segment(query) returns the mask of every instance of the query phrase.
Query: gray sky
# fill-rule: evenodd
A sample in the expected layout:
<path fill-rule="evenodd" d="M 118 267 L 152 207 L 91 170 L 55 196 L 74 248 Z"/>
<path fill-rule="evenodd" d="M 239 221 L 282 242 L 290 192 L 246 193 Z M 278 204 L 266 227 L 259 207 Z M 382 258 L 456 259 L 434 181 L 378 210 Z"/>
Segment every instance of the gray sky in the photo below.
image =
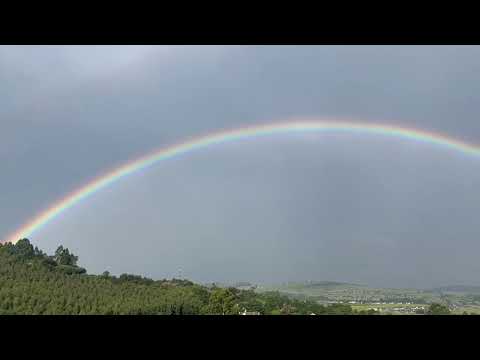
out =
<path fill-rule="evenodd" d="M 177 276 L 179 267 L 185 276 L 196 281 L 232 281 L 275 282 L 299 280 L 331 280 L 366 283 L 375 286 L 427 287 L 455 283 L 480 285 L 477 255 L 480 250 L 478 216 L 480 208 L 480 160 L 423 144 L 363 135 L 296 135 L 242 141 L 204 150 L 156 166 L 125 179 L 66 212 L 32 237 L 33 243 L 50 252 L 61 243 L 72 249 L 91 272 L 138 273 L 157 278 Z M 104 171 L 152 150 L 199 133 L 306 116 L 351 118 L 437 131 L 474 143 L 480 143 L 480 47 L 450 46 L 124 46 L 0 46 L 0 204 L 0 238 L 59 198 Z"/>

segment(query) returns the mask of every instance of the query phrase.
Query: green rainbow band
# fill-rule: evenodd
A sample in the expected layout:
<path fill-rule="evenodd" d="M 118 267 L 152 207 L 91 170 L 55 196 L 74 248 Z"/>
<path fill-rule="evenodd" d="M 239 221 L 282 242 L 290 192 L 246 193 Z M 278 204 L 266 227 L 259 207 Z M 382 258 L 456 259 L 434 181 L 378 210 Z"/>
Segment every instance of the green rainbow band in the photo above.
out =
<path fill-rule="evenodd" d="M 9 236 L 4 242 L 16 243 L 21 238 L 28 237 L 51 221 L 61 213 L 104 188 L 125 177 L 161 161 L 210 146 L 244 139 L 284 133 L 307 132 L 323 132 L 327 131 L 371 134 L 412 140 L 440 146 L 469 155 L 480 156 L 480 147 L 468 144 L 443 135 L 413 129 L 369 123 L 334 121 L 290 121 L 288 122 L 248 127 L 215 133 L 201 137 L 179 144 L 164 148 L 130 162 L 108 173 L 96 178 L 84 186 L 69 194 L 36 216 Z"/>

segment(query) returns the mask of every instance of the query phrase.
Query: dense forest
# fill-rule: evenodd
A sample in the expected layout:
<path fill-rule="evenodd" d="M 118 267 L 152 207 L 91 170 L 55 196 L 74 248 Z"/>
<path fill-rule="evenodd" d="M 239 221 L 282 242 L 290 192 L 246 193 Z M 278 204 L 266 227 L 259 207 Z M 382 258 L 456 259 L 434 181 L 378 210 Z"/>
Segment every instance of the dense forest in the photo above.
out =
<path fill-rule="evenodd" d="M 0 244 L 0 314 L 66 314 L 71 315 L 94 314 L 117 315 L 237 315 L 245 310 L 265 315 L 327 315 L 374 314 L 374 311 L 362 312 L 354 312 L 350 305 L 340 304 L 323 306 L 312 301 L 291 299 L 277 292 L 258 293 L 253 290 L 243 290 L 213 286 L 209 287 L 199 285 L 186 280 L 153 280 L 138 275 L 124 274 L 117 277 L 105 272 L 100 275 L 91 275 L 77 264 L 79 258 L 60 245 L 53 255 L 48 255 L 32 245 L 28 239 L 23 239 L 14 244 Z"/>

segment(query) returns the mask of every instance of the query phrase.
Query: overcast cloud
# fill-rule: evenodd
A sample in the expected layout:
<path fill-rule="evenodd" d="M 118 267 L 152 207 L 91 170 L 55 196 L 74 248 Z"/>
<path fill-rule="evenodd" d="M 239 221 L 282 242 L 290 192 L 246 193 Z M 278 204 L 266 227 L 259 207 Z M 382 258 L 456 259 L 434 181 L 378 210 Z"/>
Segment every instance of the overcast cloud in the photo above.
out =
<path fill-rule="evenodd" d="M 34 244 L 51 252 L 61 243 L 80 255 L 80 262 L 92 272 L 139 273 L 155 278 L 175 277 L 181 267 L 183 275 L 196 281 L 227 281 L 278 282 L 292 280 L 331 280 L 366 283 L 375 286 L 427 287 L 454 283 L 478 285 L 480 236 L 477 217 L 480 212 L 480 160 L 426 144 L 361 135 L 296 135 L 278 136 L 223 145 L 160 164 L 120 182 L 66 212 L 32 237 Z M 350 118 L 436 131 L 474 143 L 480 143 L 480 47 L 452 46 L 133 46 L 0 46 L 0 238 L 70 191 L 104 171 L 147 152 L 192 136 L 222 129 L 302 117 Z"/>

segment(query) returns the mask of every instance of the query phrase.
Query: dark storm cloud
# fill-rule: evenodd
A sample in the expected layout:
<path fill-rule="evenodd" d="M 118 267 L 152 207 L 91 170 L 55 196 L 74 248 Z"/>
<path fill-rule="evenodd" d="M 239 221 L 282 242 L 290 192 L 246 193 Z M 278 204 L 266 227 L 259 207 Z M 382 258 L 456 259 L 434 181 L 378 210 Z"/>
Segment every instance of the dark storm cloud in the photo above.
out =
<path fill-rule="evenodd" d="M 191 278 L 202 280 L 234 280 L 271 281 L 318 279 L 354 281 L 383 285 L 426 286 L 451 282 L 476 282 L 477 265 L 473 255 L 478 250 L 475 216 L 479 209 L 475 188 L 480 178 L 479 161 L 433 147 L 388 139 L 345 136 L 289 136 L 216 148 L 158 166 L 114 186 L 67 213 L 36 236 L 40 246 L 53 247 L 61 241 L 76 249 L 85 264 L 99 272 L 108 265 L 114 272 L 133 271 L 157 277 L 172 276 L 180 265 Z M 370 120 L 444 132 L 474 142 L 480 142 L 480 128 L 477 119 L 480 109 L 480 49 L 476 47 L 390 47 L 215 46 L 209 47 L 140 48 L 66 47 L 0 47 L 0 97 L 2 122 L 0 136 L 1 186 L 0 233 L 5 234 L 34 213 L 97 174 L 152 149 L 210 131 L 299 116 L 342 117 Z"/>

